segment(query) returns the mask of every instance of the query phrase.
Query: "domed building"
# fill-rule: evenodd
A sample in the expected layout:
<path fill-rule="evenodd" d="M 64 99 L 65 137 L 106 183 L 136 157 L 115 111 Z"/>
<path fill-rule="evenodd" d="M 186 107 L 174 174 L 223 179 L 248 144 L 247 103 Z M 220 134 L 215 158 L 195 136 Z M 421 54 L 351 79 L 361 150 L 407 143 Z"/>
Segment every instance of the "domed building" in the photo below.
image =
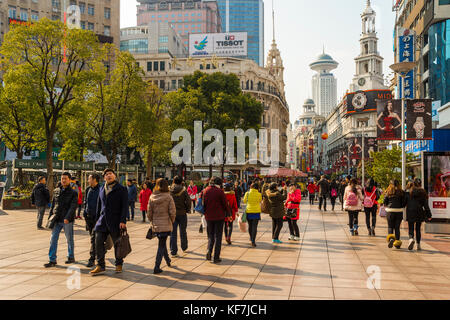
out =
<path fill-rule="evenodd" d="M 337 81 L 331 71 L 337 68 L 340 64 L 324 51 L 309 65 L 312 70 L 317 72 L 312 79 L 312 83 L 313 99 L 316 103 L 318 114 L 326 117 L 337 104 Z"/>

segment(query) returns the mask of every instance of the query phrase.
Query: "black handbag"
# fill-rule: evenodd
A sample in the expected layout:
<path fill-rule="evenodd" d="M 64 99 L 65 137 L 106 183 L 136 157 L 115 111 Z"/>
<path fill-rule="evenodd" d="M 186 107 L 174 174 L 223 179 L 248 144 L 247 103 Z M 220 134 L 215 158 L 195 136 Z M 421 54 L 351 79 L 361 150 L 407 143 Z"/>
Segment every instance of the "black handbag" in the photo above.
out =
<path fill-rule="evenodd" d="M 146 239 L 151 240 L 156 237 L 155 232 L 154 234 L 153 229 L 154 228 L 150 227 L 147 233 L 146 238 Z"/>
<path fill-rule="evenodd" d="M 299 209 L 287 209 L 285 214 L 286 218 L 293 219 L 297 217 L 297 210 Z"/>
<path fill-rule="evenodd" d="M 120 232 L 120 238 L 117 240 L 116 245 L 117 258 L 120 259 L 124 259 L 128 254 L 132 252 L 131 245 L 129 240 L 129 236 L 126 229 L 122 229 Z"/>

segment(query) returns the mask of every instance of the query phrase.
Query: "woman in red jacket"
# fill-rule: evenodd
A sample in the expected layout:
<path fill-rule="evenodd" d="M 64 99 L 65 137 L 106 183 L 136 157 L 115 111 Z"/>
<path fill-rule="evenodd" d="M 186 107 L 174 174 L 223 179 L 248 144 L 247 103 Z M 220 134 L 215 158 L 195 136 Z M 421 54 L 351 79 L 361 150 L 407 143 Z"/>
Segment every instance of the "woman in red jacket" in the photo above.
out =
<path fill-rule="evenodd" d="M 83 202 L 83 197 L 81 185 L 79 181 L 76 181 L 76 184 L 78 188 L 78 200 L 77 205 L 78 203 L 78 212 L 76 218 L 77 219 L 82 219 L 81 217 L 81 213 Z"/>
<path fill-rule="evenodd" d="M 226 184 L 224 190 L 228 205 L 232 212 L 232 216 L 230 217 L 226 217 L 225 220 L 224 230 L 226 242 L 230 245 L 231 245 L 231 236 L 233 229 L 233 222 L 235 221 L 237 210 L 238 212 L 237 202 L 234 191 L 232 189 L 232 185 L 230 184 Z"/>
<path fill-rule="evenodd" d="M 151 190 L 146 182 L 144 182 L 142 186 L 142 189 L 139 195 L 140 209 L 142 213 L 143 218 L 143 222 L 145 222 L 145 219 L 147 211 L 148 204 L 151 194 L 152 196 L 152 192 Z"/>
<path fill-rule="evenodd" d="M 284 220 L 287 220 L 289 225 L 290 235 L 289 240 L 300 241 L 300 237 L 299 228 L 297 222 L 299 219 L 299 214 L 300 210 L 299 210 L 301 199 L 301 190 L 297 188 L 296 184 L 291 184 L 289 189 L 289 193 L 285 205 L 286 209 L 296 210 L 297 214 L 295 218 L 290 218 L 284 217 Z"/>
<path fill-rule="evenodd" d="M 316 188 L 315 184 L 311 181 L 308 185 L 307 188 L 309 195 L 310 205 L 313 205 L 314 203 Z"/>

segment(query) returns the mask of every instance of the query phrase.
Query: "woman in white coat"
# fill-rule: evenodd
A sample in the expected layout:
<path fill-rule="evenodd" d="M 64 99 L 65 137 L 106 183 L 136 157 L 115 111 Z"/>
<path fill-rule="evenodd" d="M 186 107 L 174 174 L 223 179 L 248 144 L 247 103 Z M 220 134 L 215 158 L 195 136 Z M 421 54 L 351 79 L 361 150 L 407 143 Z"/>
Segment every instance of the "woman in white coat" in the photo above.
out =
<path fill-rule="evenodd" d="M 359 212 L 363 210 L 363 200 L 364 198 L 362 193 L 362 189 L 357 183 L 357 179 L 351 179 L 349 184 L 346 188 L 344 194 L 344 210 L 348 212 L 349 218 L 349 225 L 351 236 L 358 235 L 358 218 Z"/>

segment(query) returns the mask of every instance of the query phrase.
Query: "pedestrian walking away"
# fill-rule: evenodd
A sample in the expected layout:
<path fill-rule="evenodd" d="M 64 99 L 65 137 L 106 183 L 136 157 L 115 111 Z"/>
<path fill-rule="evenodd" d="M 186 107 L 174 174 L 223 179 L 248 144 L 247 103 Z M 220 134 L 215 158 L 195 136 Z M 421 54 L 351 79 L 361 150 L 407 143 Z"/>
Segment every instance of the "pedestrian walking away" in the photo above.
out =
<path fill-rule="evenodd" d="M 243 195 L 243 191 L 242 188 L 238 182 L 239 181 L 236 181 L 234 187 L 234 191 L 237 203 L 238 209 L 241 207 L 241 200 Z"/>
<path fill-rule="evenodd" d="M 61 230 L 64 229 L 64 233 L 67 241 L 68 249 L 68 254 L 66 264 L 70 264 L 75 262 L 74 250 L 73 223 L 75 219 L 76 211 L 78 203 L 78 194 L 73 189 L 70 184 L 71 175 L 67 172 L 64 172 L 61 177 L 61 185 L 54 190 L 53 195 L 52 205 L 49 218 L 52 217 L 53 224 L 49 227 L 52 229 L 49 253 L 49 263 L 43 265 L 47 268 L 56 266 L 57 262 L 57 249 L 59 237 Z"/>
<path fill-rule="evenodd" d="M 190 211 L 192 213 L 194 213 L 194 209 L 196 205 L 196 202 L 198 194 L 198 189 L 197 187 L 191 179 L 188 189 L 187 190 L 187 191 L 192 203 Z"/>
<path fill-rule="evenodd" d="M 109 234 L 114 242 L 115 262 L 115 272 L 120 274 L 123 270 L 123 259 L 118 256 L 117 246 L 121 230 L 126 230 L 126 219 L 128 208 L 128 190 L 117 181 L 117 176 L 114 170 L 109 168 L 104 170 L 103 177 L 106 183 L 100 190 L 96 213 L 97 221 L 94 230 L 96 233 L 96 245 L 97 266 L 89 273 L 94 276 L 105 273 L 105 244 Z"/>
<path fill-rule="evenodd" d="M 135 212 L 135 204 L 137 200 L 137 188 L 132 179 L 129 179 L 127 182 L 128 201 L 127 220 L 127 221 L 134 220 Z"/>
<path fill-rule="evenodd" d="M 149 187 L 150 183 L 148 182 L 144 182 L 142 186 L 142 189 L 139 195 L 140 208 L 142 215 L 142 222 L 145 222 L 147 212 L 148 202 L 150 197 L 152 193 L 151 189 Z"/>
<path fill-rule="evenodd" d="M 168 266 L 171 267 L 171 260 L 168 253 L 167 246 L 167 238 L 171 235 L 176 216 L 176 208 L 174 200 L 169 191 L 169 185 L 167 180 L 161 178 L 156 181 L 153 194 L 150 197 L 147 212 L 148 218 L 150 222 L 150 226 L 158 239 L 158 247 L 157 254 L 155 259 L 154 274 L 159 274 L 164 271 L 160 268 L 163 256 Z"/>
<path fill-rule="evenodd" d="M 314 201 L 315 197 L 316 187 L 313 182 L 314 181 L 310 181 L 310 182 L 307 187 L 307 188 L 309 195 L 309 199 L 310 205 L 314 205 Z"/>
<path fill-rule="evenodd" d="M 44 229 L 42 225 L 45 212 L 46 208 L 50 202 L 50 194 L 48 189 L 46 186 L 46 178 L 41 175 L 38 179 L 38 183 L 34 187 L 31 196 L 31 203 L 36 206 L 37 210 L 37 229 Z"/>
<path fill-rule="evenodd" d="M 285 185 L 283 188 L 274 182 L 270 184 L 269 189 L 262 196 L 268 199 L 269 205 L 269 213 L 272 219 L 272 242 L 277 244 L 281 244 L 282 242 L 279 238 L 279 236 L 283 226 L 283 218 L 285 215 L 285 211 L 284 202 L 287 197 L 287 188 Z"/>
<path fill-rule="evenodd" d="M 94 229 L 97 221 L 96 211 L 100 189 L 99 180 L 100 182 L 100 176 L 97 174 L 92 174 L 88 177 L 88 181 L 89 187 L 85 190 L 84 209 L 83 214 L 86 224 L 86 229 L 89 233 L 90 239 L 90 257 L 88 262 L 87 267 L 93 267 L 95 264 L 96 253 L 95 240 L 95 233 Z"/>
<path fill-rule="evenodd" d="M 350 184 L 346 187 L 344 195 L 344 210 L 348 212 L 349 220 L 349 224 L 350 232 L 352 236 L 359 235 L 358 230 L 359 226 L 358 222 L 358 217 L 359 213 L 362 209 L 362 204 L 363 200 L 362 189 L 357 183 L 357 180 L 353 178 L 350 180 Z"/>
<path fill-rule="evenodd" d="M 369 236 L 375 236 L 376 220 L 377 213 L 379 205 L 377 201 L 379 200 L 380 195 L 377 187 L 375 181 L 371 178 L 368 183 L 367 187 L 364 190 L 364 200 L 363 202 L 366 220 L 366 224 L 368 231 Z"/>
<path fill-rule="evenodd" d="M 251 186 L 249 191 L 245 195 L 243 201 L 246 205 L 246 209 L 248 225 L 248 229 L 252 246 L 252 247 L 256 247 L 256 243 L 257 231 L 258 224 L 261 219 L 261 206 L 262 196 L 259 191 L 259 184 L 255 182 Z"/>
<path fill-rule="evenodd" d="M 171 254 L 174 258 L 178 256 L 178 247 L 177 243 L 178 229 L 180 234 L 181 247 L 182 251 L 186 251 L 188 249 L 187 226 L 188 220 L 187 213 L 191 212 L 191 200 L 188 193 L 183 185 L 183 180 L 180 176 L 176 176 L 173 181 L 173 183 L 169 190 L 172 197 L 174 201 L 176 208 L 176 216 L 175 220 L 173 224 L 173 228 L 170 239 L 170 246 Z"/>
<path fill-rule="evenodd" d="M 326 201 L 330 190 L 330 186 L 329 182 L 325 179 L 325 176 L 321 176 L 321 180 L 317 183 L 317 185 L 319 188 L 319 195 L 318 193 L 319 199 L 319 210 L 322 210 L 322 203 L 324 211 L 328 211 L 326 209 L 327 201 Z"/>
<path fill-rule="evenodd" d="M 231 184 L 226 184 L 224 190 L 227 201 L 228 206 L 228 210 L 231 210 L 231 216 L 227 217 L 225 217 L 224 230 L 225 238 L 226 242 L 230 245 L 232 244 L 231 238 L 233 230 L 233 225 L 236 218 L 236 214 L 238 211 L 238 207 L 237 200 L 235 195 L 235 191 L 232 190 L 233 185 Z"/>
<path fill-rule="evenodd" d="M 285 205 L 286 210 L 294 211 L 294 215 L 289 217 L 285 216 L 283 219 L 287 221 L 289 226 L 290 234 L 289 240 L 300 241 L 300 235 L 299 228 L 297 224 L 299 217 L 300 213 L 301 193 L 297 186 L 293 184 L 289 187 L 289 191 Z"/>
<path fill-rule="evenodd" d="M 76 187 L 77 185 L 78 192 L 77 211 L 76 219 L 82 219 L 81 216 L 81 212 L 83 205 L 83 195 L 81 187 L 81 184 L 77 179 L 76 183 Z"/>
<path fill-rule="evenodd" d="M 388 246 L 391 249 L 394 245 L 397 249 L 401 249 L 402 242 L 400 236 L 400 229 L 401 223 L 403 219 L 403 212 L 405 207 L 407 203 L 406 194 L 402 189 L 400 184 L 398 180 L 391 180 L 390 184 L 385 193 L 384 201 L 384 205 L 387 213 L 386 216 L 388 224 L 388 234 L 387 238 Z"/>
<path fill-rule="evenodd" d="M 334 211 L 336 202 L 336 200 L 338 197 L 339 186 L 335 179 L 333 179 L 330 184 L 330 200 L 332 208 L 332 211 Z"/>
<path fill-rule="evenodd" d="M 432 216 L 431 211 L 428 204 L 428 195 L 426 191 L 421 187 L 422 183 L 420 179 L 416 179 L 410 183 L 409 189 L 407 193 L 406 192 L 407 201 L 406 220 L 407 218 L 409 233 L 409 240 L 408 249 L 413 251 L 415 243 L 417 245 L 417 250 L 421 250 L 421 227 L 424 222 L 428 222 L 432 220 Z"/>
<path fill-rule="evenodd" d="M 218 177 L 212 177 L 209 185 L 203 192 L 203 203 L 205 210 L 205 218 L 207 222 L 208 246 L 206 257 L 207 260 L 211 260 L 213 256 L 213 263 L 220 263 L 221 261 L 220 257 L 225 218 L 226 216 L 226 210 L 228 209 L 226 196 L 222 189 L 222 179 Z M 214 249 L 214 255 L 212 254 Z"/>

